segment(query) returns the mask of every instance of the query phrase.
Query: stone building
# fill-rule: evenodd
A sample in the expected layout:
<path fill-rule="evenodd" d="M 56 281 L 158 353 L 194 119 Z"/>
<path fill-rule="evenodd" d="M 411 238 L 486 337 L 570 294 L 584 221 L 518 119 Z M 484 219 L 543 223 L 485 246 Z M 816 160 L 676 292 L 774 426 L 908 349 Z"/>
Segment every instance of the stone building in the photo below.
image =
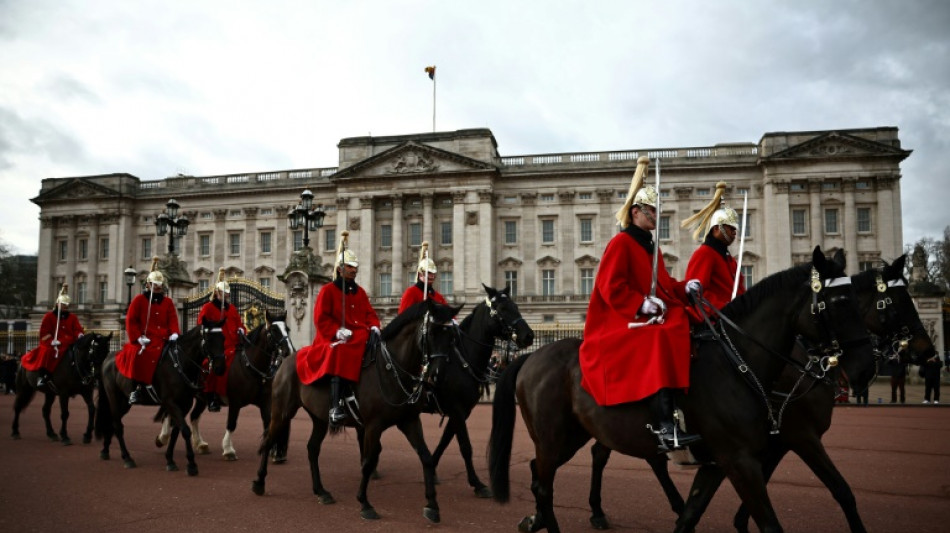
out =
<path fill-rule="evenodd" d="M 749 194 L 743 271 L 750 282 L 809 259 L 815 244 L 828 252 L 845 249 L 851 274 L 881 259 L 891 260 L 902 253 L 900 163 L 912 152 L 901 147 L 896 126 L 849 130 L 765 133 L 757 143 L 722 144 L 706 147 L 639 149 L 603 152 L 502 155 L 490 129 L 477 129 L 392 136 L 341 139 L 337 167 L 253 172 L 239 175 L 177 176 L 150 182 L 125 173 L 44 179 L 37 198 L 41 221 L 35 322 L 49 308 L 62 281 L 71 283 L 75 311 L 89 328 L 117 327 L 132 288 L 122 274 L 131 267 L 139 283 L 149 267 L 151 257 L 162 252 L 170 237 L 156 237 L 156 218 L 173 197 L 190 223 L 186 235 L 175 240 L 175 254 L 166 254 L 162 266 L 173 279 L 171 294 L 178 302 L 207 289 L 221 266 L 233 277 L 253 280 L 268 290 L 284 295 L 298 326 L 294 341 L 308 343 L 313 331 L 309 314 L 315 293 L 330 274 L 341 230 L 350 231 L 349 244 L 361 260 L 358 282 L 367 289 L 384 322 L 394 315 L 402 290 L 412 282 L 420 244 L 426 240 L 439 269 L 438 289 L 453 301 L 475 304 L 484 293 L 481 285 L 510 286 L 528 322 L 582 323 L 600 256 L 617 229 L 614 213 L 623 203 L 638 156 L 662 160 L 660 239 L 666 265 L 680 278 L 697 243 L 678 224 L 708 202 L 718 181 L 727 181 L 727 204 L 741 211 L 744 194 Z M 287 215 L 308 188 L 327 213 L 322 227 L 306 234 L 289 228 Z M 652 184 L 657 166 L 653 163 L 647 181 Z"/>

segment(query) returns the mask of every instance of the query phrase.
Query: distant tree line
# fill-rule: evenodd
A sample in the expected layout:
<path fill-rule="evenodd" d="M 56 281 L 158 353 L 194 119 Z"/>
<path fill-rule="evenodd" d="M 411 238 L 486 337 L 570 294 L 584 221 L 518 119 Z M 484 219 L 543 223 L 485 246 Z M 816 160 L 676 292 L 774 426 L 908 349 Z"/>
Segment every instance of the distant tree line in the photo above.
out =
<path fill-rule="evenodd" d="M 945 290 L 950 292 L 950 225 L 944 229 L 942 238 L 925 237 L 920 239 L 913 245 L 908 245 L 905 250 L 909 257 L 913 257 L 914 252 L 921 249 L 926 259 L 927 269 L 927 280 Z M 910 261 L 907 268 L 911 266 Z"/>
<path fill-rule="evenodd" d="M 0 240 L 0 319 L 13 319 L 26 318 L 36 299 L 37 269 L 37 256 L 12 255 L 10 246 Z"/>

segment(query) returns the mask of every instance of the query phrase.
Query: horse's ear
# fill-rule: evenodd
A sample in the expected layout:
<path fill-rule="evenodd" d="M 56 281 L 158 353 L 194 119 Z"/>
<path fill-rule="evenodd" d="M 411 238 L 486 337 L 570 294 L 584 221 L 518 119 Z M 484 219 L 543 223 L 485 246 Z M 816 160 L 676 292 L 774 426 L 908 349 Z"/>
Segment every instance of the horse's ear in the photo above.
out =
<path fill-rule="evenodd" d="M 500 294 L 511 297 L 510 296 L 510 286 L 506 285 L 502 290 L 501 288 Z"/>
<path fill-rule="evenodd" d="M 887 279 L 901 279 L 904 273 L 907 256 L 904 254 L 894 261 L 894 263 L 884 268 Z"/>
<path fill-rule="evenodd" d="M 833 261 L 840 266 L 842 270 L 846 270 L 846 266 L 847 262 L 846 259 L 846 255 L 843 249 L 839 249 L 834 253 Z"/>
<path fill-rule="evenodd" d="M 457 307 L 453 308 L 454 310 L 453 316 L 458 316 L 460 311 L 464 307 L 464 303 L 462 304 L 461 304 Z"/>
<path fill-rule="evenodd" d="M 812 262 L 816 269 L 820 271 L 823 269 L 827 260 L 820 248 L 820 244 L 814 248 L 813 253 Z"/>
<path fill-rule="evenodd" d="M 482 283 L 482 285 L 486 293 L 489 297 L 489 298 L 493 298 L 497 296 L 498 292 L 497 290 Z"/>

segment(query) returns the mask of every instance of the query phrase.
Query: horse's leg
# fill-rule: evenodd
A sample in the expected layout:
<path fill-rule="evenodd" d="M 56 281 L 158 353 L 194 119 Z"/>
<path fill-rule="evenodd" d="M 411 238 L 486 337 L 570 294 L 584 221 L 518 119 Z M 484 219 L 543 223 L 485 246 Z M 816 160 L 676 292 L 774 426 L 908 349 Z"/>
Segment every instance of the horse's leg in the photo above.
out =
<path fill-rule="evenodd" d="M 72 442 L 68 435 L 67 426 L 69 415 L 68 405 L 69 401 L 69 397 L 67 393 L 63 393 L 58 395 L 61 412 L 61 427 L 59 435 L 59 440 L 66 446 L 72 445 Z"/>
<path fill-rule="evenodd" d="M 230 461 L 236 461 L 238 458 L 235 449 L 233 445 L 231 436 L 236 428 L 237 422 L 241 407 L 235 400 L 230 400 L 228 406 L 228 414 L 226 424 L 226 430 L 222 442 L 222 455 L 225 460 Z M 266 422 L 265 427 L 266 430 Z"/>
<path fill-rule="evenodd" d="M 669 459 L 664 455 L 657 455 L 646 459 L 663 490 L 674 513 L 678 516 L 684 511 L 685 503 L 677 488 L 669 474 Z"/>
<path fill-rule="evenodd" d="M 186 471 L 188 476 L 198 476 L 198 468 L 195 459 L 195 452 L 192 446 L 192 431 L 188 424 L 185 422 L 184 415 L 181 416 L 181 431 L 183 440 L 185 444 L 187 464 Z"/>
<path fill-rule="evenodd" d="M 45 392 L 44 402 L 42 408 L 42 416 L 43 416 L 46 428 L 46 433 L 48 438 L 53 441 L 59 441 L 59 437 L 52 427 L 51 420 L 51 411 L 52 405 L 55 399 L 55 395 L 53 393 Z"/>
<path fill-rule="evenodd" d="M 17 382 L 16 395 L 14 401 L 14 417 L 12 425 L 12 430 L 11 437 L 15 440 L 20 440 L 19 423 L 19 417 L 21 412 L 28 406 L 35 394 L 35 389 L 28 384 L 26 379 L 21 377 L 25 375 L 22 368 L 18 371 L 17 378 Z"/>
<path fill-rule="evenodd" d="M 692 532 L 695 528 L 725 476 L 724 472 L 716 465 L 707 464 L 700 467 L 694 479 L 684 508 L 677 519 L 675 532 Z"/>
<path fill-rule="evenodd" d="M 331 493 L 325 489 L 322 483 L 319 466 L 319 459 L 322 443 L 328 431 L 328 423 L 311 414 L 312 426 L 312 432 L 307 444 L 308 458 L 311 473 L 313 493 L 318 497 L 318 502 L 322 504 L 331 504 L 336 503 Z"/>
<path fill-rule="evenodd" d="M 363 436 L 360 440 L 361 444 L 360 450 L 361 458 L 361 481 L 358 491 L 357 498 L 361 505 L 360 516 L 365 519 L 376 519 L 381 518 L 368 501 L 367 492 L 369 481 L 376 469 L 381 451 L 381 444 L 380 439 L 382 431 L 375 423 L 371 425 L 364 425 L 363 432 Z M 425 489 L 428 491 L 428 481 Z"/>
<path fill-rule="evenodd" d="M 114 425 L 114 434 L 116 439 L 119 444 L 121 452 L 121 457 L 123 460 L 125 468 L 134 468 L 137 466 L 130 454 L 124 439 L 124 426 L 122 419 L 126 413 L 130 410 L 130 406 L 126 402 L 119 401 L 117 405 L 110 406 L 115 409 L 113 417 Z"/>
<path fill-rule="evenodd" d="M 596 441 L 591 447 L 592 464 L 591 469 L 591 481 L 589 497 L 589 503 L 591 510 L 591 515 L 589 522 L 594 529 L 609 529 L 609 524 L 602 506 L 602 489 L 603 473 L 605 469 L 611 453 L 611 449 Z"/>
<path fill-rule="evenodd" d="M 449 417 L 449 422 L 444 429 L 439 442 L 434 450 L 433 449 L 432 456 L 433 462 L 437 469 L 437 467 L 443 454 L 452 440 L 456 436 L 455 429 L 452 417 Z"/>
<path fill-rule="evenodd" d="M 415 416 L 396 425 L 403 433 L 417 453 L 422 464 L 425 483 L 425 495 L 427 503 L 423 511 L 424 517 L 434 523 L 440 523 L 440 512 L 436 498 L 435 477 L 435 470 L 431 455 L 426 444 L 423 433 L 422 424 L 419 416 Z M 376 449 L 377 463 L 381 446 Z M 471 447 L 469 442 L 469 464 Z"/>
<path fill-rule="evenodd" d="M 781 443 L 778 440 L 770 441 L 769 446 L 763 459 L 763 474 L 767 483 L 770 480 L 775 470 L 789 450 L 787 446 Z M 740 506 L 735 515 L 733 525 L 739 533 L 748 532 L 749 521 L 750 517 L 746 506 L 740 502 Z"/>
<path fill-rule="evenodd" d="M 87 407 L 88 417 L 87 427 L 82 440 L 83 444 L 87 444 L 91 443 L 94 430 L 95 411 L 96 411 L 95 405 L 93 399 L 93 394 L 91 388 L 85 388 L 81 394 L 82 397 Z"/>
<path fill-rule="evenodd" d="M 198 401 L 200 402 L 196 402 L 189 416 L 191 423 L 191 443 L 197 453 L 203 455 L 210 454 L 209 444 L 205 441 L 201 435 L 199 425 L 200 418 L 206 408 L 206 403 Z"/>
<path fill-rule="evenodd" d="M 477 497 L 482 498 L 491 498 L 492 494 L 490 490 L 477 476 L 472 459 L 473 451 L 465 419 L 458 417 L 454 417 L 458 420 L 454 421 L 451 417 L 449 421 L 450 426 L 455 425 L 455 433 L 465 465 L 470 486 L 472 486 Z"/>
<path fill-rule="evenodd" d="M 171 424 L 167 413 L 162 419 L 162 424 L 161 429 L 159 434 L 155 440 L 155 445 L 160 448 L 168 444 L 171 431 Z"/>
<path fill-rule="evenodd" d="M 166 459 L 166 470 L 171 472 L 174 471 L 178 471 L 179 469 L 173 458 L 174 448 L 177 444 L 178 439 L 182 429 L 176 424 L 172 424 L 171 428 L 169 441 L 166 447 L 165 457 Z"/>
<path fill-rule="evenodd" d="M 855 497 L 848 483 L 837 469 L 828 455 L 820 440 L 816 438 L 808 441 L 807 445 L 798 445 L 794 450 L 828 488 L 841 507 L 846 517 L 852 532 L 858 532 L 862 533 L 866 531 L 857 509 Z"/>
<path fill-rule="evenodd" d="M 748 454 L 740 452 L 736 455 L 723 462 L 719 465 L 732 484 L 738 495 L 747 507 L 759 530 L 765 533 L 777 533 L 783 531 L 767 493 L 765 479 L 761 462 Z M 691 490 L 690 499 L 694 496 Z M 677 531 L 687 531 L 678 528 Z"/>

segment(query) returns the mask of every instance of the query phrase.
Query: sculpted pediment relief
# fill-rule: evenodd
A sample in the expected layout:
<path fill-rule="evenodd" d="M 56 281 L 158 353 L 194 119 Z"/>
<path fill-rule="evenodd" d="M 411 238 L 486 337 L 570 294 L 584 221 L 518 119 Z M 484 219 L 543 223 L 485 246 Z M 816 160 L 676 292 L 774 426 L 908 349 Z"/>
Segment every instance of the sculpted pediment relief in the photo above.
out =
<path fill-rule="evenodd" d="M 93 183 L 81 178 L 76 178 L 65 183 L 39 196 L 37 200 L 44 201 L 65 199 L 63 200 L 82 199 L 110 198 L 118 196 L 117 192 L 107 187 Z"/>
<path fill-rule="evenodd" d="M 410 176 L 439 173 L 451 173 L 465 171 L 476 171 L 495 170 L 495 166 L 456 153 L 416 142 L 410 141 L 366 159 L 335 174 L 330 180 L 337 181 L 370 177 L 387 177 Z"/>
<path fill-rule="evenodd" d="M 498 262 L 499 267 L 510 267 L 508 268 L 520 267 L 523 263 L 523 262 L 513 257 L 510 256 Z"/>
<path fill-rule="evenodd" d="M 788 148 L 769 157 L 767 159 L 816 158 L 831 158 L 835 157 L 856 158 L 872 156 L 892 155 L 905 156 L 910 152 L 892 146 L 843 133 L 835 132 L 830 132 L 818 136 L 805 142 Z"/>

